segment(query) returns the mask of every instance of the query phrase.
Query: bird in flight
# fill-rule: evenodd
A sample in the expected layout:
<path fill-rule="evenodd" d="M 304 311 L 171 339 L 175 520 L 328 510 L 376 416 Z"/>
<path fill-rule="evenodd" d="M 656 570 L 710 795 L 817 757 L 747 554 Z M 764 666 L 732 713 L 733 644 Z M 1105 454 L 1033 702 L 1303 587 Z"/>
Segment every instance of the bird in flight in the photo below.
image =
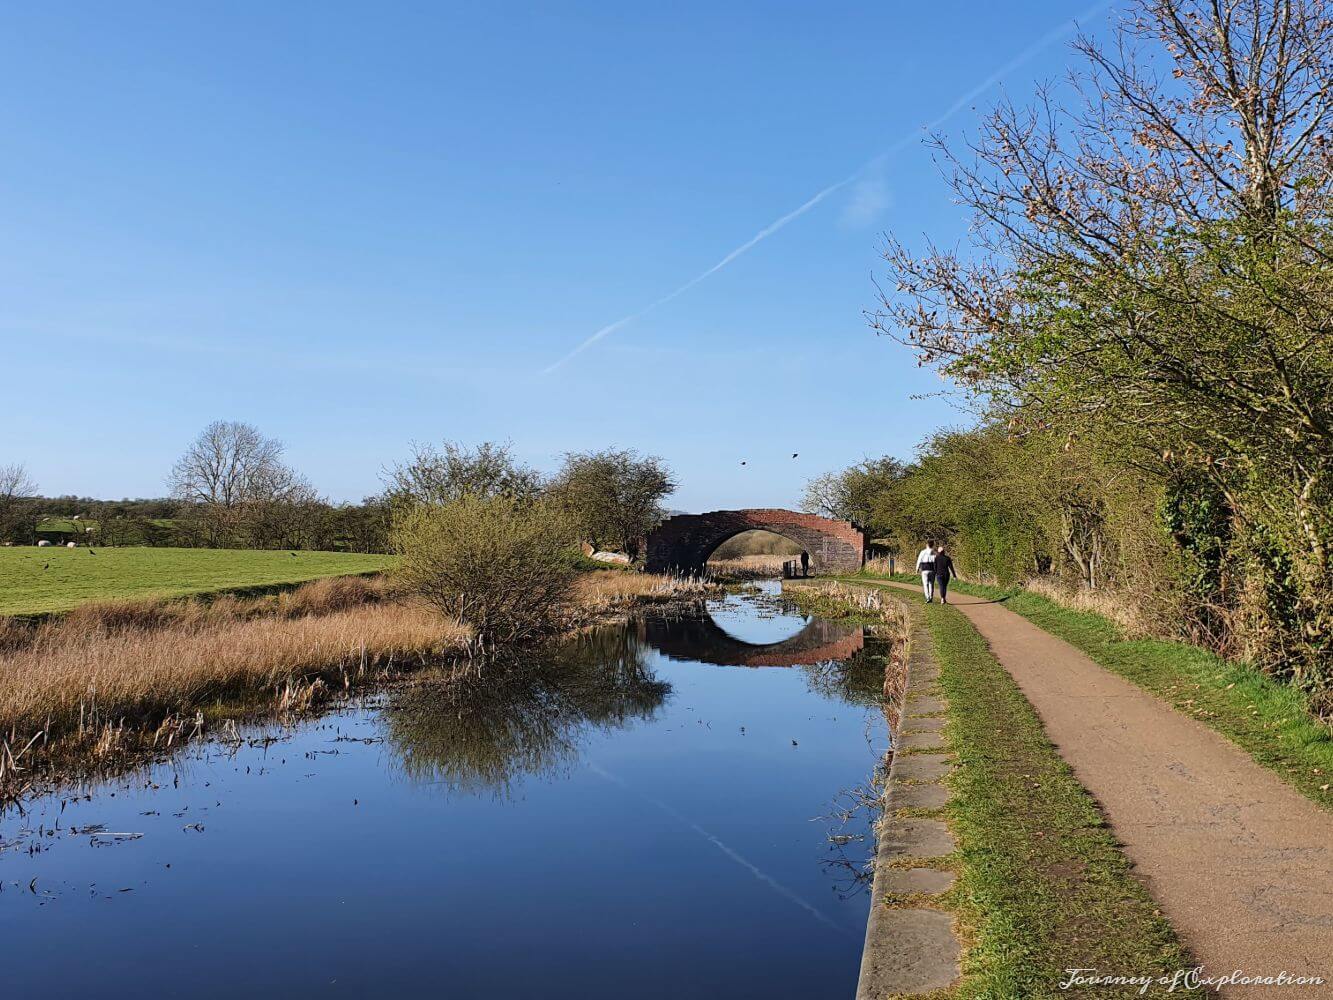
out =
<path fill-rule="evenodd" d="M 791 457 L 794 459 L 798 457 L 798 453 L 793 453 Z"/>
<path fill-rule="evenodd" d="M 744 460 L 743 460 L 739 463 L 743 466 L 744 466 L 748 463 Z"/>

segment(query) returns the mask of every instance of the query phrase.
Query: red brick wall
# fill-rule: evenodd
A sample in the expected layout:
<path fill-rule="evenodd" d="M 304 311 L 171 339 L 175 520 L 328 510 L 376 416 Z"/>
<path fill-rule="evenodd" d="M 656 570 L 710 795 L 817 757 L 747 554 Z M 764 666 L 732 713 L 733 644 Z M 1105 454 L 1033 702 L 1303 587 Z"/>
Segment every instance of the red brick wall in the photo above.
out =
<path fill-rule="evenodd" d="M 645 568 L 650 572 L 695 571 L 702 569 L 710 553 L 726 539 L 747 530 L 768 530 L 790 539 L 810 553 L 812 573 L 841 573 L 858 571 L 862 563 L 865 541 L 863 533 L 849 522 L 787 510 L 764 508 L 713 512 L 696 515 L 678 515 L 669 519 L 648 535 L 645 544 Z"/>

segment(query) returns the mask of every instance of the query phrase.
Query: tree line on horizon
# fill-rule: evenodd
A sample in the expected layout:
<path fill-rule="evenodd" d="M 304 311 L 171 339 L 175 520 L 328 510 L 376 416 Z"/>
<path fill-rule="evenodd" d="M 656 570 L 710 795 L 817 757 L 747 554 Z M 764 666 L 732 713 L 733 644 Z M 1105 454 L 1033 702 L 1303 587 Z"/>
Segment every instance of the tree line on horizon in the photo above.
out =
<path fill-rule="evenodd" d="M 382 473 L 383 490 L 356 503 L 331 503 L 283 459 L 284 445 L 247 423 L 218 420 L 204 429 L 174 464 L 167 479 L 169 495 L 161 498 L 106 500 L 70 496 L 45 497 L 21 464 L 0 466 L 0 543 L 33 544 L 41 537 L 67 537 L 109 545 L 387 552 L 392 548 L 393 521 L 416 506 L 444 506 L 470 494 L 482 498 L 507 497 L 522 505 L 542 498 L 560 507 L 578 538 L 594 546 L 633 553 L 638 539 L 664 515 L 660 502 L 676 488 L 672 473 L 661 459 L 618 448 L 566 454 L 558 471 L 549 478 L 515 460 L 510 445 L 488 442 L 472 447 L 457 443 L 413 444 L 409 460 L 394 464 Z"/>
<path fill-rule="evenodd" d="M 1243 0 L 1222 6 L 1194 0 L 1139 0 L 1105 45 L 1083 36 L 1073 45 L 1080 60 L 1065 88 L 1041 88 L 1028 106 L 1000 102 L 963 146 L 939 138 L 938 150 L 955 196 L 974 216 L 968 244 L 912 250 L 890 235 L 884 254 L 888 272 L 870 322 L 944 375 L 981 415 L 975 427 L 935 434 L 911 463 L 869 462 L 814 486 L 813 505 L 829 498 L 906 546 L 931 535 L 951 539 L 972 571 L 1005 581 L 1052 573 L 1086 589 L 1112 589 L 1161 635 L 1180 636 L 1258 665 L 1308 691 L 1319 712 L 1333 713 L 1333 165 L 1333 5 L 1325 0 Z"/>

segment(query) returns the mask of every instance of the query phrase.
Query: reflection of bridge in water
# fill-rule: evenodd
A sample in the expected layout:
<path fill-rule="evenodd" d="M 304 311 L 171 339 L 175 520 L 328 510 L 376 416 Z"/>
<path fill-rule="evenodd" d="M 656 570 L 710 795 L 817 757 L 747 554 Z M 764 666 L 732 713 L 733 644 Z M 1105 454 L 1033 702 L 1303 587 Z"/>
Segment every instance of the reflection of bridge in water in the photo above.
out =
<path fill-rule="evenodd" d="M 698 661 L 712 664 L 754 667 L 785 667 L 818 663 L 831 660 L 846 660 L 864 647 L 864 633 L 861 628 L 815 619 L 793 636 L 775 643 L 755 644 L 735 638 L 718 625 L 710 615 L 705 615 L 670 620 L 649 617 L 640 621 L 638 630 L 641 641 L 674 659 Z"/>

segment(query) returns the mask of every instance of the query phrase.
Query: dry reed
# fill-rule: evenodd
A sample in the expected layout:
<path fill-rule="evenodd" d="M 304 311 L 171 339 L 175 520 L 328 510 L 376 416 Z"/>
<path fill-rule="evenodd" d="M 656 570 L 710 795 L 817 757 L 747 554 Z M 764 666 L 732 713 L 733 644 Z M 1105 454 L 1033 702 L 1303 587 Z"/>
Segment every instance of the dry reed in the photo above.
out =
<path fill-rule="evenodd" d="M 708 571 L 711 575 L 722 578 L 745 579 L 772 578 L 781 576 L 784 563 L 793 560 L 793 556 L 778 554 L 752 554 L 722 559 L 710 559 L 707 564 Z"/>
<path fill-rule="evenodd" d="M 618 571 L 603 571 L 584 574 L 577 579 L 574 588 L 574 598 L 577 608 L 584 613 L 600 613 L 631 603 L 655 602 L 700 597 L 714 589 L 706 579 L 693 576 L 653 574 Z"/>
<path fill-rule="evenodd" d="M 1032 577 L 1023 583 L 1024 589 L 1073 610 L 1094 613 L 1110 620 L 1120 626 L 1127 636 L 1139 638 L 1151 635 L 1152 631 L 1136 603 L 1125 594 L 1109 589 L 1091 589 L 1085 586 L 1071 586 L 1051 577 Z"/>
<path fill-rule="evenodd" d="M 6 754 L 19 753 L 35 732 L 41 739 L 37 752 L 51 741 L 69 741 L 98 758 L 123 747 L 131 733 L 140 744 L 151 738 L 155 746 L 168 730 L 172 739 L 204 726 L 203 711 L 227 699 L 241 712 L 304 710 L 336 691 L 413 660 L 467 652 L 469 629 L 420 604 L 400 601 L 384 578 L 343 577 L 314 581 L 277 595 L 90 603 L 36 625 L 0 618 L 0 778 L 9 764 Z M 621 572 L 595 572 L 579 577 L 569 623 L 571 629 L 628 604 L 697 597 L 710 587 L 700 579 Z"/>
<path fill-rule="evenodd" d="M 408 658 L 458 650 L 467 640 L 467 630 L 420 607 L 382 603 L 311 615 L 189 622 L 150 629 L 99 626 L 77 634 L 69 626 L 43 631 L 34 643 L 0 656 L 0 729 L 20 733 L 40 728 L 67 733 L 73 726 L 83 731 L 106 722 L 140 723 L 192 711 L 215 699 L 237 694 L 273 692 L 281 703 L 283 690 L 320 679 L 346 687 L 354 674 Z"/>

